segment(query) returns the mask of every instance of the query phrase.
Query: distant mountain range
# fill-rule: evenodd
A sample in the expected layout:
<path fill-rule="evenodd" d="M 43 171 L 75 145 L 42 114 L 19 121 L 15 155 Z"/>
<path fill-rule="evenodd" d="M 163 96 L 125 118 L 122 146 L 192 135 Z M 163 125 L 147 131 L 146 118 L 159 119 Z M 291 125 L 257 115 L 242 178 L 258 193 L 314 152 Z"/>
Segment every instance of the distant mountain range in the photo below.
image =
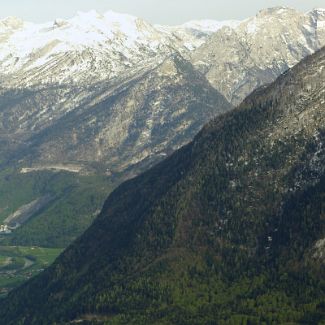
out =
<path fill-rule="evenodd" d="M 44 24 L 27 23 L 15 18 L 8 18 L 0 22 L 0 65 L 1 69 L 0 124 L 0 136 L 10 153 L 18 149 L 21 158 L 22 147 L 30 151 L 30 144 L 34 149 L 36 141 L 42 153 L 34 156 L 25 167 L 53 162 L 76 163 L 91 161 L 107 162 L 108 168 L 113 167 L 107 157 L 111 155 L 112 150 L 120 153 L 126 150 L 123 140 L 132 137 L 134 143 L 139 136 L 146 148 L 135 146 L 133 155 L 123 164 L 127 166 L 165 151 L 173 150 L 191 140 L 192 136 L 214 115 L 230 107 L 223 103 L 214 113 L 206 114 L 205 110 L 190 113 L 188 109 L 192 102 L 201 101 L 196 95 L 211 91 L 207 82 L 202 85 L 203 74 L 215 89 L 231 103 L 237 104 L 256 88 L 273 81 L 276 77 L 325 44 L 325 10 L 319 9 L 303 14 L 289 8 L 279 7 L 258 12 L 257 16 L 240 22 L 236 21 L 217 22 L 213 21 L 194 21 L 177 27 L 155 26 L 135 17 L 111 12 L 101 15 L 95 12 L 81 13 L 69 20 L 59 20 Z M 154 70 L 158 71 L 170 57 L 176 55 L 190 69 L 191 63 L 200 73 L 192 72 L 193 82 L 199 82 L 205 89 L 194 94 L 186 93 L 188 88 L 182 88 L 183 69 L 165 68 L 165 72 L 153 74 Z M 179 108 L 191 116 L 190 121 L 183 119 L 190 136 L 177 138 L 179 127 L 169 127 L 167 121 L 154 118 L 164 112 L 174 124 L 173 117 L 179 119 Z M 143 126 L 136 122 L 137 116 L 129 115 L 121 133 L 121 121 L 119 117 L 112 118 L 112 104 L 120 116 L 130 114 L 130 105 L 143 112 L 141 118 Z M 168 78 L 174 79 L 169 85 L 171 93 L 182 91 L 185 101 L 180 102 L 177 96 L 168 100 L 163 93 L 159 94 Z M 92 140 L 86 134 L 88 147 L 77 139 L 85 137 L 85 132 L 89 132 L 92 128 Z M 139 98 L 125 89 L 131 86 L 138 89 Z M 164 99 L 150 103 L 153 91 Z M 143 80 L 150 76 L 151 89 L 142 86 Z M 48 141 L 44 133 L 51 137 L 51 152 L 48 144 L 41 141 Z M 167 140 L 161 129 L 169 130 L 170 135 Z M 68 118 L 72 118 L 76 121 L 67 128 Z M 99 105 L 105 110 L 101 113 L 95 108 Z M 61 131 L 53 135 L 53 129 Z M 112 139 L 118 134 L 118 142 Z M 122 92 L 124 96 L 115 96 Z M 143 103 L 148 97 L 149 103 Z"/>
<path fill-rule="evenodd" d="M 235 109 L 218 117 L 206 125 L 194 140 L 145 173 L 124 183 L 109 196 L 101 212 L 90 228 L 77 240 L 44 272 L 10 294 L 0 305 L 0 319 L 7 324 L 194 324 L 322 324 L 325 319 L 325 258 L 325 213 L 324 209 L 325 187 L 325 47 L 282 75 L 270 85 L 256 90 Z"/>
<path fill-rule="evenodd" d="M 54 228 L 44 226 L 61 216 L 71 221 L 72 238 L 80 234 L 79 222 L 85 225 L 84 217 L 92 209 L 88 204 L 85 213 L 71 209 L 74 204 L 64 200 L 64 193 L 75 193 L 77 179 L 99 175 L 109 179 L 110 187 L 97 186 L 97 180 L 84 192 L 89 194 L 89 203 L 92 197 L 102 197 L 104 192 L 156 163 L 193 139 L 194 135 L 211 119 L 231 109 L 240 102 L 253 90 L 272 81 L 290 67 L 325 44 L 325 10 L 316 9 L 304 14 L 289 8 L 278 7 L 259 12 L 255 17 L 240 21 L 193 21 L 180 26 L 156 26 L 132 16 L 110 12 L 101 15 L 94 11 L 79 14 L 70 19 L 41 24 L 34 24 L 12 17 L 0 21 L 0 164 L 3 171 L 0 175 L 0 183 L 11 191 L 0 195 L 0 219 L 4 220 L 23 206 L 47 195 L 58 197 L 50 205 L 64 207 L 65 214 L 59 209 L 48 213 L 51 207 L 44 207 L 40 215 L 33 216 L 33 226 L 29 223 L 34 235 L 21 233 L 25 225 L 16 232 L 15 243 L 22 243 L 47 244 L 36 239 L 35 234 L 51 237 L 62 246 L 59 221 Z M 14 199 L 17 184 L 28 184 L 30 195 Z M 68 173 L 73 185 L 53 182 L 58 173 Z M 54 175 L 50 187 L 45 185 L 49 175 Z M 94 215 L 99 207 L 97 202 L 89 215 Z M 37 186 L 40 177 L 44 180 L 44 187 Z M 43 221 L 44 227 L 36 231 L 36 225 Z M 100 194 L 92 191 L 101 188 Z"/>

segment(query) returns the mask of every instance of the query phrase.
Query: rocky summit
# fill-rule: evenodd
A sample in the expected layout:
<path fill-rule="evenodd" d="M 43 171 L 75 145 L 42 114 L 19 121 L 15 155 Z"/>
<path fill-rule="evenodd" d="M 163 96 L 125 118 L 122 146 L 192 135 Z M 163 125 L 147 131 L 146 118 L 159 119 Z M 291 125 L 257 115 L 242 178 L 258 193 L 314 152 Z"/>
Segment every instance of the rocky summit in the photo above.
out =
<path fill-rule="evenodd" d="M 315 9 L 304 14 L 292 9 L 284 7 L 276 7 L 262 10 L 254 17 L 245 20 L 234 26 L 223 27 L 215 33 L 200 47 L 192 52 L 192 63 L 205 74 L 212 85 L 216 88 L 234 105 L 238 104 L 255 89 L 273 81 L 280 74 L 299 62 L 305 56 L 313 53 L 325 45 L 325 9 Z"/>

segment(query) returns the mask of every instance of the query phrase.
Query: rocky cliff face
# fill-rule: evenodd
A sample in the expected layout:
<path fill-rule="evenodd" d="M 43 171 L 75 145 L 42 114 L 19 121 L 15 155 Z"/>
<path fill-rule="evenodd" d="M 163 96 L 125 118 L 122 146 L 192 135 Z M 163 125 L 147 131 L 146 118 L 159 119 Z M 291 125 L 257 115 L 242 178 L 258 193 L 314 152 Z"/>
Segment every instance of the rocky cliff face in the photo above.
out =
<path fill-rule="evenodd" d="M 192 61 L 207 77 L 211 84 L 221 92 L 232 104 L 238 104 L 250 93 L 255 89 L 274 80 L 277 76 L 300 61 L 305 56 L 313 53 L 325 44 L 325 11 L 321 9 L 316 9 L 305 14 L 283 7 L 261 10 L 255 17 L 244 20 L 234 27 L 225 27 L 219 30 L 204 44 L 192 53 Z"/>

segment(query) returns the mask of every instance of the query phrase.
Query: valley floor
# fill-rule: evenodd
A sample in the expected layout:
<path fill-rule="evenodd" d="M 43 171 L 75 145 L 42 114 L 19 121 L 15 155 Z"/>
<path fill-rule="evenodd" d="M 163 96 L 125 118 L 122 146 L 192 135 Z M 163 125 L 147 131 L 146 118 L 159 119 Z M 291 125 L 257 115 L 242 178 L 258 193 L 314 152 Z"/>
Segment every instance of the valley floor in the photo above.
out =
<path fill-rule="evenodd" d="M 52 248 L 30 247 L 14 246 L 0 246 L 0 298 L 4 297 L 13 289 L 37 274 L 42 271 L 51 264 L 60 253 L 61 253 L 62 249 Z"/>

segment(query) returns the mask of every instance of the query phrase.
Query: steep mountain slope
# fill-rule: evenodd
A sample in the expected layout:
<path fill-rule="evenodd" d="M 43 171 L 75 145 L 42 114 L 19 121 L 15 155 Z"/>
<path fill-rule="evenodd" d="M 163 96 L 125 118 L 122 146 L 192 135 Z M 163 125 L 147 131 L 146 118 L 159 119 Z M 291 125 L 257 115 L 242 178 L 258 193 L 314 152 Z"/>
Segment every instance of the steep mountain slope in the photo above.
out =
<path fill-rule="evenodd" d="M 111 194 L 93 225 L 75 242 L 69 247 L 49 269 L 14 292 L 0 306 L 0 317 L 7 324 L 30 324 L 79 323 L 86 319 L 107 324 L 202 324 L 212 323 L 277 324 L 283 323 L 320 324 L 325 321 L 324 298 L 324 237 L 325 153 L 324 149 L 325 131 L 325 48 L 281 76 L 270 86 L 259 89 L 246 99 L 237 109 L 216 119 L 205 127 L 193 141 L 147 172 L 123 184 Z"/>
<path fill-rule="evenodd" d="M 212 85 L 216 88 L 233 104 L 238 104 L 255 89 L 267 83 L 271 82 L 283 72 L 297 63 L 303 58 L 325 45 L 325 9 L 316 9 L 305 14 L 292 9 L 283 7 L 277 7 L 260 11 L 256 16 L 245 20 L 233 27 L 225 27 L 219 30 L 205 43 L 192 54 L 192 62 L 205 74 Z"/>
<path fill-rule="evenodd" d="M 75 163 L 82 166 L 100 163 L 110 169 L 110 173 L 120 172 L 145 160 L 156 160 L 160 157 L 168 154 L 191 140 L 204 124 L 217 115 L 231 109 L 231 105 L 212 87 L 202 75 L 194 70 L 190 63 L 186 61 L 179 55 L 173 55 L 160 64 L 128 78 L 124 83 L 120 83 L 115 87 L 109 87 L 104 84 L 96 85 L 94 95 L 87 98 L 87 102 L 57 120 L 50 126 L 39 132 L 34 132 L 18 150 L 19 154 L 27 161 L 32 161 L 32 166 L 43 166 L 70 163 Z M 32 116 L 25 120 L 29 123 L 33 123 Z M 50 119 L 52 115 L 48 113 L 43 119 Z M 24 109 L 24 101 L 17 107 Z M 45 105 L 49 104 L 47 95 Z M 31 127 L 27 124 L 26 131 Z"/>

